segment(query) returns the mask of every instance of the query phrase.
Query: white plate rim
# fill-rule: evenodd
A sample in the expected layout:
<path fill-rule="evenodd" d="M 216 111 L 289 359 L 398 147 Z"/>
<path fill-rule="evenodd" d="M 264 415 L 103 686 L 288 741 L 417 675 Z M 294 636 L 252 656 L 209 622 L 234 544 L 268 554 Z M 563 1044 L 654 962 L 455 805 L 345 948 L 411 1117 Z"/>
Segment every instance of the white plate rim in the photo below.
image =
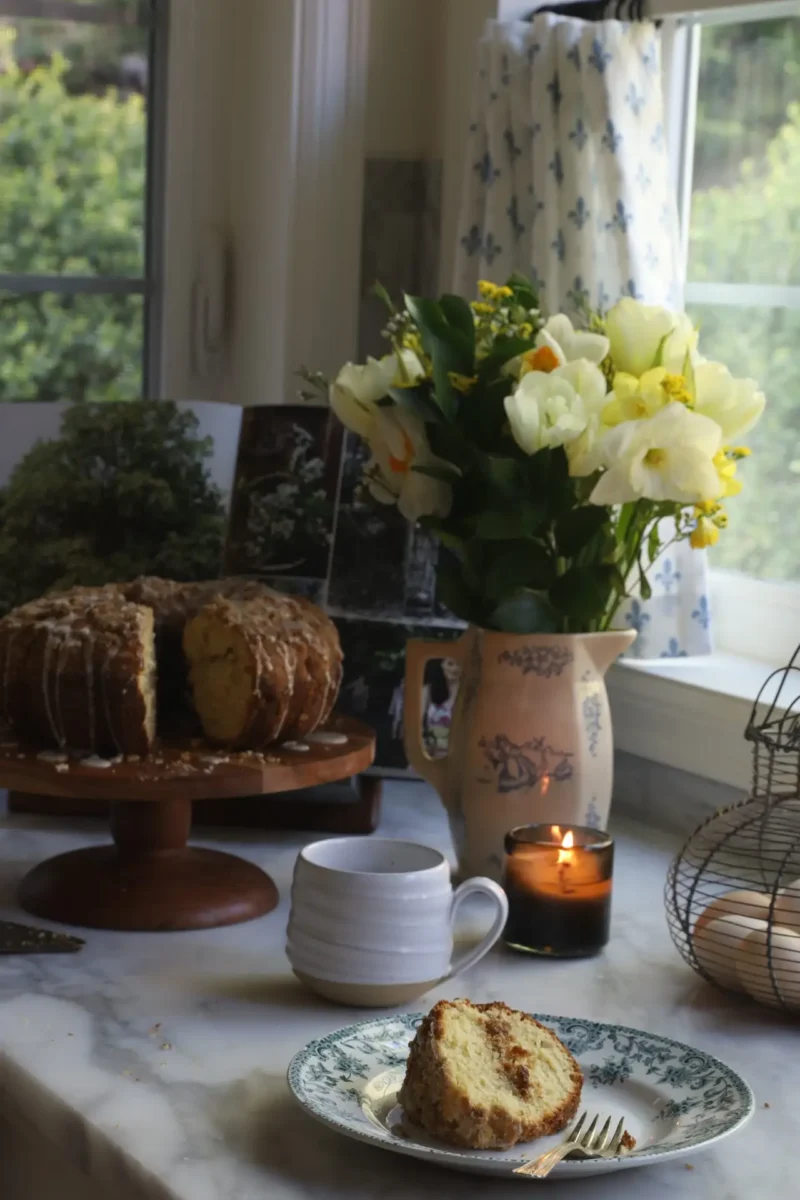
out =
<path fill-rule="evenodd" d="M 320 1047 L 376 1026 L 399 1020 L 408 1025 L 409 1036 L 413 1036 L 412 1022 L 419 1022 L 426 1014 L 414 1012 L 386 1014 L 361 1020 L 339 1028 L 309 1042 L 293 1056 L 287 1071 L 287 1083 L 297 1102 L 308 1114 L 328 1127 L 360 1142 L 457 1170 L 511 1177 L 515 1168 L 530 1160 L 530 1153 L 513 1159 L 505 1152 L 448 1149 L 443 1146 L 428 1146 L 382 1132 L 379 1126 L 357 1126 L 319 1108 L 316 1101 L 305 1094 L 300 1074 L 307 1062 L 319 1054 Z M 676 1052 L 700 1056 L 708 1067 L 716 1070 L 738 1093 L 739 1105 L 728 1126 L 711 1135 L 674 1146 L 641 1148 L 619 1158 L 607 1160 L 573 1160 L 560 1164 L 552 1174 L 563 1178 L 568 1175 L 575 1177 L 662 1163 L 684 1157 L 717 1144 L 742 1128 L 751 1118 L 755 1110 L 755 1098 L 751 1087 L 736 1071 L 714 1055 L 668 1036 L 614 1023 L 574 1016 L 534 1013 L 533 1017 L 545 1025 L 576 1022 L 629 1036 L 655 1039 Z"/>

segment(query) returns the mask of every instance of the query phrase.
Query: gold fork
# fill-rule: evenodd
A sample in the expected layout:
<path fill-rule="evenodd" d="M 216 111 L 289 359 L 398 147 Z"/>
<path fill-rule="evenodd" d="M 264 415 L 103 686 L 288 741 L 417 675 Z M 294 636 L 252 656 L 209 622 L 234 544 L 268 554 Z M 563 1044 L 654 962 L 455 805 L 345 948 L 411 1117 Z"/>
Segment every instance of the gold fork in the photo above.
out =
<path fill-rule="evenodd" d="M 538 1178 L 545 1178 L 561 1160 L 572 1154 L 584 1158 L 609 1158 L 621 1156 L 629 1152 L 622 1144 L 625 1133 L 624 1119 L 620 1119 L 612 1136 L 608 1138 L 612 1117 L 608 1117 L 599 1132 L 595 1132 L 601 1117 L 597 1114 L 584 1134 L 583 1127 L 589 1115 L 584 1111 L 563 1142 L 536 1158 L 515 1169 L 514 1174 Z"/>

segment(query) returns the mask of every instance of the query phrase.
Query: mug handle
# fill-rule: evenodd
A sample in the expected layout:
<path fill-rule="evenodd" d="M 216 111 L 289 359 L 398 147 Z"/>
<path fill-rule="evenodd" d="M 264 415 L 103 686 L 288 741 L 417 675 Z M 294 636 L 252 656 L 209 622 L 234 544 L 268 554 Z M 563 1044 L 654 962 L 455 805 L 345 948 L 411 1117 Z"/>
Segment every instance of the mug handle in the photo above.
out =
<path fill-rule="evenodd" d="M 455 919 L 458 908 L 464 899 L 471 894 L 481 893 L 492 898 L 497 908 L 497 913 L 490 929 L 482 940 L 453 964 L 444 979 L 450 979 L 473 966 L 491 949 L 503 932 L 508 916 L 508 901 L 505 893 L 499 885 L 487 877 L 474 877 L 467 880 L 458 887 L 452 899 L 450 913 L 451 930 L 454 930 Z"/>
<path fill-rule="evenodd" d="M 404 746 L 407 759 L 418 774 L 435 788 L 443 802 L 446 804 L 447 756 L 433 758 L 426 753 L 422 739 L 422 709 L 424 670 L 428 660 L 449 657 L 462 664 L 467 650 L 465 634 L 453 641 L 430 641 L 411 639 L 406 643 L 404 693 Z"/>

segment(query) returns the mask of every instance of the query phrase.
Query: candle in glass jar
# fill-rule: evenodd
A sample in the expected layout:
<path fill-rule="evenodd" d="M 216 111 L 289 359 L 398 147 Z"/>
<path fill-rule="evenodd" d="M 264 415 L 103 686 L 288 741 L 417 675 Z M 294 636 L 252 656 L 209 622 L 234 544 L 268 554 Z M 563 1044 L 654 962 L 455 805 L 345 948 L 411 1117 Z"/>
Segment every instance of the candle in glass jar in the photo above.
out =
<path fill-rule="evenodd" d="M 613 842 L 605 832 L 581 826 L 536 825 L 516 827 L 505 838 L 506 856 L 503 881 L 509 903 L 509 915 L 503 938 L 512 948 L 530 953 L 561 957 L 586 956 L 598 953 L 609 939 L 613 860 Z"/>

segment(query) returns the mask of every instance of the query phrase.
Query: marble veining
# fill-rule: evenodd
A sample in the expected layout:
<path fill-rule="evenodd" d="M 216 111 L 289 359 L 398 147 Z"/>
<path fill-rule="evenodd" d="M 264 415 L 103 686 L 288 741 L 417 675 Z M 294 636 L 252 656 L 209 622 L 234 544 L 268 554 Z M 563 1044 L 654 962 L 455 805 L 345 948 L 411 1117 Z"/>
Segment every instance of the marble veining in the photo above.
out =
<path fill-rule="evenodd" d="M 305 990 L 291 974 L 283 949 L 292 868 L 297 851 L 309 835 L 224 832 L 195 840 L 229 848 L 267 867 L 281 890 L 280 908 L 258 921 L 221 930 L 159 935 L 83 931 L 88 945 L 78 956 L 0 959 L 0 1119 L 15 1122 L 72 1163 L 99 1195 L 121 1200 L 291 1200 L 310 1196 L 346 1200 L 466 1200 L 480 1193 L 482 1200 L 502 1200 L 514 1185 L 452 1174 L 349 1142 L 310 1120 L 289 1097 L 284 1075 L 291 1057 L 310 1039 L 370 1014 L 330 1005 Z M 427 1001 L 464 994 L 476 1002 L 500 998 L 515 1006 L 632 1025 L 686 1041 L 722 1058 L 749 1081 L 756 1093 L 757 1113 L 745 1132 L 690 1161 L 693 1171 L 678 1163 L 602 1178 L 553 1185 L 560 1200 L 701 1200 L 711 1195 L 730 1200 L 794 1194 L 795 1090 L 790 1062 L 797 1042 L 797 1023 L 712 988 L 694 975 L 671 947 L 660 894 L 675 841 L 641 825 L 618 821 L 612 942 L 600 959 L 536 963 L 498 947 L 466 975 L 431 991 Z M 0 917 L 25 921 L 12 899 L 22 872 L 46 856 L 106 838 L 97 824 L 72 825 L 67 832 L 46 819 L 15 817 L 0 821 Z M 383 835 L 411 837 L 450 850 L 444 812 L 431 790 L 422 784 L 390 783 L 384 807 Z M 466 911 L 462 935 L 471 941 L 482 929 L 488 913 L 479 906 Z"/>

